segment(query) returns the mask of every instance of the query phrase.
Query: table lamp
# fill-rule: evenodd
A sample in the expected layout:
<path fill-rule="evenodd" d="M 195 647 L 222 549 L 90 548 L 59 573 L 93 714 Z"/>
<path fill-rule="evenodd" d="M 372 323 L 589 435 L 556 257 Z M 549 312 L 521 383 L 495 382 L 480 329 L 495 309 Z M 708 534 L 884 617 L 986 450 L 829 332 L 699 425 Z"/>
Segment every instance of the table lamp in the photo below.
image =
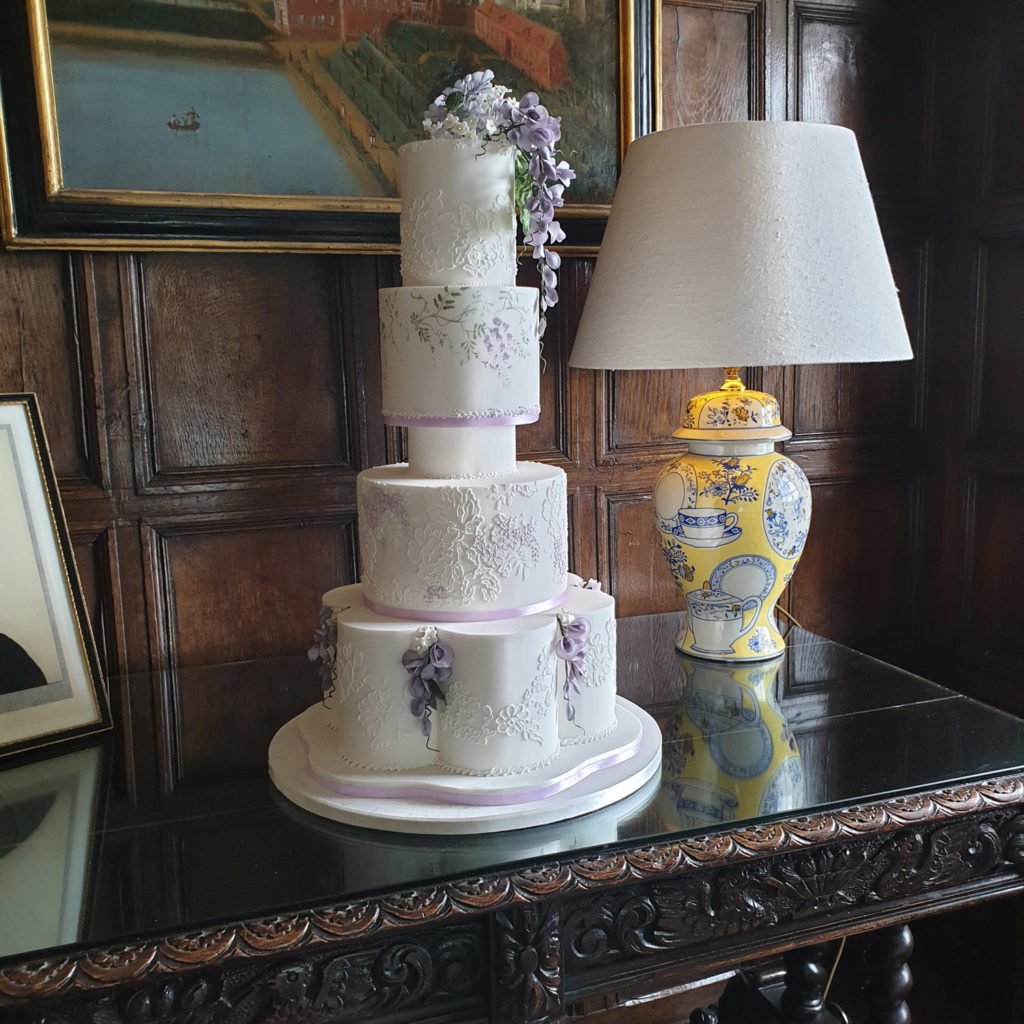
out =
<path fill-rule="evenodd" d="M 686 653 L 715 660 L 752 661 L 776 656 L 785 646 L 775 622 L 775 604 L 794 573 L 807 536 L 811 510 L 811 488 L 802 470 L 774 446 L 792 435 L 781 423 L 779 403 L 772 395 L 744 388 L 739 367 L 887 361 L 912 358 L 909 340 L 855 137 L 844 127 L 799 122 L 738 122 L 683 126 L 634 140 L 627 152 L 569 366 L 605 369 L 726 368 L 722 388 L 690 398 L 675 436 L 687 440 L 689 451 L 663 469 L 654 492 L 655 517 L 668 566 L 686 599 L 687 613 L 676 647 Z"/>

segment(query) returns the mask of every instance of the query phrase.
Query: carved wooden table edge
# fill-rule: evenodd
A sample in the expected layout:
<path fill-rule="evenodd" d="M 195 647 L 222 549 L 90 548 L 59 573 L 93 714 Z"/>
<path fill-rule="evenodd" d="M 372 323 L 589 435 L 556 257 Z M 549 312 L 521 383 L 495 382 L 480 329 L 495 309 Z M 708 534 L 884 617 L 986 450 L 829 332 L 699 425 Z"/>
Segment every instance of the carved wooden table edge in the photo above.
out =
<path fill-rule="evenodd" d="M 960 861 L 974 856 L 979 834 L 988 848 L 983 865 L 976 859 L 957 877 L 950 876 L 940 848 L 928 885 L 937 890 L 1005 866 L 1024 874 L 1024 774 L 1016 774 L 733 830 L 663 842 L 633 849 L 604 851 L 515 871 L 495 872 L 373 898 L 353 899 L 319 909 L 263 917 L 100 948 L 78 950 L 0 968 L 0 1007 L 28 1007 L 39 1000 L 95 994 L 214 968 L 218 970 L 295 953 L 310 954 L 430 926 L 451 925 L 490 914 L 499 954 L 509 944 L 527 947 L 543 972 L 545 942 L 550 962 L 552 941 L 559 946 L 572 939 L 541 904 L 557 900 L 565 909 L 554 916 L 569 924 L 572 898 L 712 873 L 769 859 L 773 864 L 801 851 L 823 853 L 837 844 L 883 837 L 902 830 L 933 826 L 928 843 L 950 844 L 942 825 L 989 815 L 966 840 L 971 853 L 957 852 Z M 544 1007 L 530 1004 L 497 1013 L 500 1019 L 541 1020 L 549 1016 Z M 584 963 L 587 956 L 565 950 L 565 960 Z M 520 967 L 505 989 L 521 987 Z M 666 952 L 685 944 L 668 942 L 656 951 Z M 892 894 L 901 892 L 898 880 L 889 879 Z M 924 832 L 905 839 L 920 846 Z M 529 1000 L 537 997 L 536 986 L 521 997 Z"/>

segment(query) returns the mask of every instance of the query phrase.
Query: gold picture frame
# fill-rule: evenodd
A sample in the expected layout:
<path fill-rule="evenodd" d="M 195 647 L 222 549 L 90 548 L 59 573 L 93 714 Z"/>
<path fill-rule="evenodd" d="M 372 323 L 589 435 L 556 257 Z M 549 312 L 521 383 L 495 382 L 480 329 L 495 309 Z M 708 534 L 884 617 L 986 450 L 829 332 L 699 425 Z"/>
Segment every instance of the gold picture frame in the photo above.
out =
<path fill-rule="evenodd" d="M 57 487 L 35 395 L 29 394 L 0 394 L 0 643 L 0 757 L 107 730 L 111 725 L 109 704 Z"/>
<path fill-rule="evenodd" d="M 104 47 L 120 46 L 132 58 L 133 37 L 146 38 L 146 46 L 180 46 L 172 33 L 136 32 L 49 20 L 47 10 L 71 0 L 17 0 L 0 8 L 0 226 L 8 248 L 127 249 L 383 252 L 398 250 L 397 198 L 362 195 L 304 195 L 236 190 L 190 190 L 138 187 L 83 185 L 68 174 L 67 148 L 62 148 L 60 106 L 63 87 L 56 79 L 52 48 L 55 25 L 65 51 L 100 40 Z M 636 133 L 637 17 L 646 0 L 607 0 L 608 6 L 592 8 L 565 0 L 565 11 L 613 10 L 602 23 L 618 37 L 605 40 L 618 58 L 618 70 L 609 77 L 618 95 L 595 98 L 569 78 L 558 84 L 563 94 L 579 94 L 580 111 L 596 104 L 618 128 L 599 145 L 611 145 L 599 202 L 573 202 L 571 190 L 560 218 L 568 235 L 563 251 L 593 252 L 600 240 L 623 151 Z M 293 75 L 293 55 L 315 86 L 314 76 L 338 57 L 321 43 L 298 43 L 294 34 L 259 44 L 275 54 L 274 74 Z M 343 100 L 330 99 L 347 116 L 344 133 L 351 147 L 357 120 L 373 134 L 373 121 L 353 104 L 347 108 Z M 199 140 L 202 122 L 193 105 L 189 124 L 174 113 L 166 125 L 173 136 L 184 136 L 194 123 L 193 141 Z M 274 0 L 274 17 L 262 15 L 268 33 L 294 0 Z M 332 43 L 344 56 L 364 43 Z M 383 176 L 381 154 L 391 142 L 377 146 L 376 165 Z M 105 0 L 87 0 L 83 10 L 101 9 Z M 151 121 L 145 126 L 162 138 L 169 133 Z M 325 11 L 331 3 L 341 11 L 348 0 L 325 0 Z M 443 11 L 448 0 L 420 6 Z M 269 3 L 244 15 L 259 19 L 258 10 L 271 11 Z M 96 159 L 109 159 L 109 150 L 99 146 Z M 130 133 L 124 140 L 124 153 L 133 151 Z M 75 137 L 76 153 L 88 149 Z M 451 9 L 473 10 L 462 3 Z M 84 83 L 78 92 L 91 96 Z M 581 178 L 576 189 L 588 187 Z"/>

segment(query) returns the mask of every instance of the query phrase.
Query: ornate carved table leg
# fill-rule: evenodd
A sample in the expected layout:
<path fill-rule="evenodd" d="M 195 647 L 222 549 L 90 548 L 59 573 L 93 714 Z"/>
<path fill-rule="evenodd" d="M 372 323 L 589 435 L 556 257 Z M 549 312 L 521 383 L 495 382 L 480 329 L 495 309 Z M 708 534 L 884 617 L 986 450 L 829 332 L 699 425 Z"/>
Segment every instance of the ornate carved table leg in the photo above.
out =
<path fill-rule="evenodd" d="M 905 999 L 912 987 L 912 977 L 908 962 L 913 950 L 913 939 L 909 926 L 883 928 L 874 935 L 867 954 L 868 978 L 866 989 L 868 1012 L 866 1024 L 910 1024 L 911 1014 Z"/>
<path fill-rule="evenodd" d="M 803 949 L 794 949 L 784 954 L 785 974 L 785 988 L 780 1001 L 781 1019 L 784 1024 L 813 1024 L 821 1018 L 824 1010 L 824 993 L 828 978 L 828 972 L 823 962 L 823 950 L 819 947 L 808 947 Z"/>
<path fill-rule="evenodd" d="M 492 1004 L 494 1008 L 494 1019 L 502 1024 L 534 1024 L 559 1018 L 564 1008 L 564 985 L 559 914 L 556 903 L 534 904 L 495 913 L 492 919 L 492 947 L 494 951 Z"/>

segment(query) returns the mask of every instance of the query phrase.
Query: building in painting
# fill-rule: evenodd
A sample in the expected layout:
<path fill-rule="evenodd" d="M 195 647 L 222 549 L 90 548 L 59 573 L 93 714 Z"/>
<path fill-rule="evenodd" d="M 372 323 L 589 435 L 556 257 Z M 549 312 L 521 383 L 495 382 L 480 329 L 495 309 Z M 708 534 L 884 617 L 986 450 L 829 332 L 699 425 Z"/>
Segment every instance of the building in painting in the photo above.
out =
<path fill-rule="evenodd" d="M 282 35 L 313 42 L 354 42 L 363 36 L 378 37 L 386 32 L 393 20 L 410 20 L 411 0 L 274 0 L 275 24 Z M 435 20 L 432 18 L 421 18 L 416 20 Z"/>
<path fill-rule="evenodd" d="M 320 42 L 338 41 L 341 37 L 342 13 L 342 0 L 274 0 L 275 25 L 282 34 L 292 38 Z"/>
<path fill-rule="evenodd" d="M 498 54 L 527 74 L 535 81 L 546 88 L 557 88 L 569 78 L 568 55 L 559 33 L 535 22 L 514 10 L 499 5 L 493 0 L 485 0 L 474 11 L 472 31 Z"/>

